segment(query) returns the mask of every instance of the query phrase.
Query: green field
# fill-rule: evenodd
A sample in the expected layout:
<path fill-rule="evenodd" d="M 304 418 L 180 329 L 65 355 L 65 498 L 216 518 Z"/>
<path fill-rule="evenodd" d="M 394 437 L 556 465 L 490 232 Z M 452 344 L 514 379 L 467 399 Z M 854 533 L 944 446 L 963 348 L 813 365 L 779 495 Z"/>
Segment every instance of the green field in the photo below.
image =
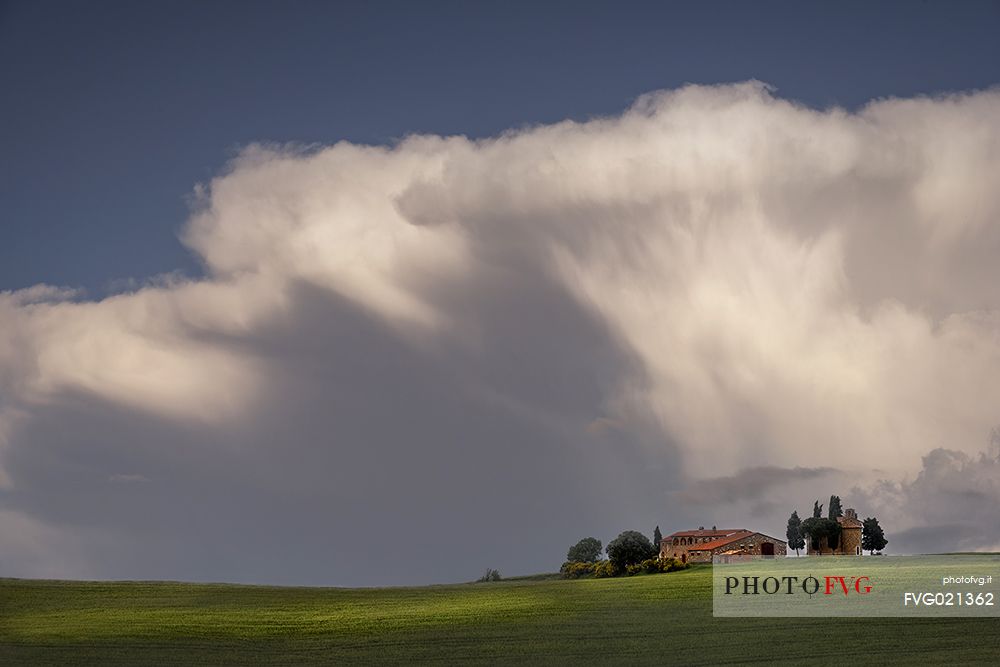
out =
<path fill-rule="evenodd" d="M 212 664 L 395 663 L 428 662 L 459 664 L 533 663 L 662 664 L 707 665 L 792 660 L 810 663 L 864 664 L 921 663 L 959 664 L 1000 662 L 1000 619 L 745 619 L 712 617 L 710 566 L 672 573 L 619 579 L 578 580 L 524 579 L 493 583 L 381 589 L 288 588 L 168 583 L 107 583 L 0 580 L 0 664 Z"/>

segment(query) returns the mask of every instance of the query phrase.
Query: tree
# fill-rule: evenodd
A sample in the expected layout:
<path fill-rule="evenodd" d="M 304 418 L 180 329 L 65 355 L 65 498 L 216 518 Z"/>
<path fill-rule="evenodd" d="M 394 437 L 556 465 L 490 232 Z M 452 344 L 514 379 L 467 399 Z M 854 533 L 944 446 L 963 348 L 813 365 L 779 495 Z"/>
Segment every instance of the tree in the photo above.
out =
<path fill-rule="evenodd" d="M 788 521 L 786 532 L 786 537 L 788 541 L 788 547 L 795 550 L 798 557 L 799 551 L 805 547 L 805 542 L 802 535 L 801 528 L 801 521 L 796 511 L 793 511 Z"/>
<path fill-rule="evenodd" d="M 876 518 L 873 517 L 864 519 L 862 523 L 862 548 L 869 551 L 871 555 L 876 551 L 881 551 L 888 543 L 883 531 Z"/>
<path fill-rule="evenodd" d="M 839 517 L 843 517 L 843 512 L 840 497 L 835 495 L 831 495 L 829 504 L 828 515 L 828 519 L 835 520 Z"/>
<path fill-rule="evenodd" d="M 609 559 L 617 571 L 623 571 L 627 565 L 639 563 L 644 560 L 654 558 L 658 555 L 658 551 L 645 535 L 637 531 L 625 531 L 609 543 L 606 549 Z"/>
<path fill-rule="evenodd" d="M 803 536 L 808 536 L 811 551 L 816 552 L 820 550 L 822 538 L 826 538 L 826 544 L 832 550 L 837 548 L 841 531 L 841 527 L 837 521 L 826 518 L 813 516 L 801 522 L 800 530 Z"/>
<path fill-rule="evenodd" d="M 836 551 L 839 545 L 840 535 L 841 537 L 842 528 L 836 520 L 830 519 L 826 519 L 829 523 L 827 530 L 827 544 L 831 551 Z"/>
<path fill-rule="evenodd" d="M 600 540 L 592 537 L 582 539 L 568 550 L 567 557 L 567 561 L 574 562 L 596 562 L 600 557 L 602 549 L 602 544 Z"/>
<path fill-rule="evenodd" d="M 657 550 L 658 554 L 662 539 L 662 534 L 658 525 L 654 528 L 653 539 L 653 545 Z"/>
<path fill-rule="evenodd" d="M 814 503 L 813 518 L 818 519 L 822 517 L 822 505 L 818 503 L 818 499 Z"/>

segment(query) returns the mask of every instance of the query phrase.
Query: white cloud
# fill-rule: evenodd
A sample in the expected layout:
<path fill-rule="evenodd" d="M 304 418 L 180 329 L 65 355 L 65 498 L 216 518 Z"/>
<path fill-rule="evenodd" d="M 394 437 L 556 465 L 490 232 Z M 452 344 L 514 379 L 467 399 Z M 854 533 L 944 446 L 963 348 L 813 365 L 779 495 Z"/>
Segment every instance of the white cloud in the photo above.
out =
<path fill-rule="evenodd" d="M 658 436 L 644 440 L 689 479 L 734 476 L 747 467 L 834 468 L 867 477 L 916 474 L 923 454 L 940 446 L 972 455 L 983 433 L 1000 420 L 1000 268 L 1000 195 L 994 182 L 1000 166 L 1000 93 L 992 91 L 938 98 L 876 101 L 858 112 L 807 109 L 776 97 L 763 84 L 687 88 L 645 96 L 619 117 L 532 128 L 486 140 L 412 136 L 392 148 L 337 144 L 326 148 L 250 147 L 199 194 L 183 240 L 203 260 L 208 275 L 197 282 L 173 278 L 96 302 L 43 286 L 0 296 L 0 435 L 17 448 L 16 414 L 24 418 L 74 392 L 170 419 L 221 429 L 251 418 L 267 394 L 273 358 L 255 341 L 306 325 L 290 319 L 291 294 L 304 284 L 346 300 L 385 323 L 403 344 L 432 355 L 444 349 L 457 377 L 474 377 L 475 390 L 548 424 L 558 423 L 477 364 L 504 347 L 496 323 L 477 303 L 501 303 L 512 326 L 550 316 L 495 297 L 510 285 L 530 284 L 595 317 L 633 363 L 604 378 L 606 402 L 580 421 L 579 432 L 600 416 L 622 433 L 651 414 Z M 502 362 L 512 368 L 524 362 L 514 350 Z"/>

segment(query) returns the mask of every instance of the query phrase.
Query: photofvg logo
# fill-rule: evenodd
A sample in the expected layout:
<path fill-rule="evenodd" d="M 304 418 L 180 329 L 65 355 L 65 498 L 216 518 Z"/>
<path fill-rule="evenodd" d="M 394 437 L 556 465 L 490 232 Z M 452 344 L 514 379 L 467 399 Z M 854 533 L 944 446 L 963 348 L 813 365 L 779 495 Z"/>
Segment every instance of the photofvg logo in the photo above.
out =
<path fill-rule="evenodd" d="M 817 556 L 757 559 L 721 559 L 712 565 L 713 615 L 720 617 L 833 617 L 1000 616 L 1000 589 L 992 582 L 1000 582 L 1000 554 L 949 554 L 945 555 L 860 557 Z"/>
<path fill-rule="evenodd" d="M 725 576 L 725 595 L 791 595 L 804 593 L 810 597 L 820 595 L 866 595 L 871 593 L 874 587 L 870 576 L 825 575 L 821 577 L 810 575 L 804 577 L 792 576 L 756 576 Z"/>

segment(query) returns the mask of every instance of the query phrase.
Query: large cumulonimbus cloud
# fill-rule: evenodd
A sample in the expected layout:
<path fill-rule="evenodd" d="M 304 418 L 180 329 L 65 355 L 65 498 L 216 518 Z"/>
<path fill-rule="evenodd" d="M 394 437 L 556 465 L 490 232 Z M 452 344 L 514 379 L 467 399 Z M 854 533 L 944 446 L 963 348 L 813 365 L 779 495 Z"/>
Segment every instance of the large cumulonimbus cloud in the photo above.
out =
<path fill-rule="evenodd" d="M 198 195 L 182 240 L 205 262 L 204 279 L 167 278 L 99 302 L 46 286 L 0 295 L 0 438 L 3 454 L 0 526 L 22 526 L 2 550 L 16 573 L 289 580 L 375 583 L 454 578 L 490 565 L 526 570 L 553 567 L 567 541 L 594 532 L 725 518 L 780 533 L 779 514 L 812 498 L 780 498 L 780 481 L 834 476 L 841 485 L 917 475 L 924 455 L 941 447 L 972 458 L 1000 417 L 1000 94 L 990 91 L 944 97 L 877 101 L 855 113 L 800 107 L 753 83 L 652 93 L 618 117 L 531 128 L 480 141 L 417 135 L 392 146 L 250 147 Z M 731 497 L 749 479 L 748 497 L 770 497 L 753 516 Z M 404 552 L 411 560 L 407 573 L 381 571 L 382 562 Z M 462 542 L 453 564 L 440 561 L 447 540 Z M 726 494 L 710 493 L 712 479 L 727 479 Z M 1000 543 L 994 533 L 967 548 Z M 39 558 L 59 544 L 59 562 Z"/>

